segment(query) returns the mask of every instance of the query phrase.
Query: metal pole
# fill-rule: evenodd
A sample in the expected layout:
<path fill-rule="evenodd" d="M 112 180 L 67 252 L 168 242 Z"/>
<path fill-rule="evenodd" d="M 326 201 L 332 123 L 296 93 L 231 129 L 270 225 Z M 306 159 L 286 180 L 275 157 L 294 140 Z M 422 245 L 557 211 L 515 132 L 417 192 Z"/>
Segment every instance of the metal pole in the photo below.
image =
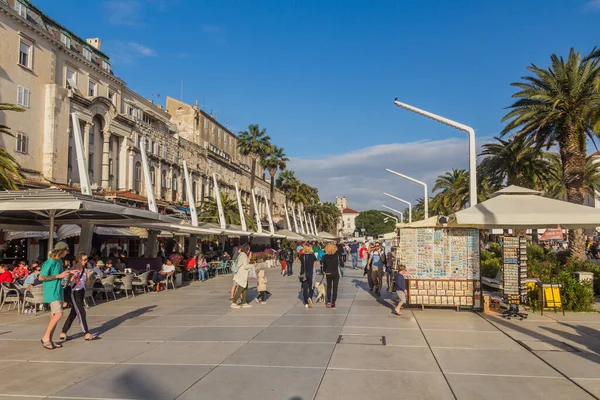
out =
<path fill-rule="evenodd" d="M 158 213 L 158 209 L 156 203 L 150 175 L 149 163 L 148 162 L 146 150 L 146 139 L 143 135 L 140 141 L 140 152 L 142 160 L 142 164 L 144 172 L 144 179 L 146 190 L 148 205 L 149 210 L 155 213 Z"/>
<path fill-rule="evenodd" d="M 292 211 L 292 214 L 294 222 L 295 230 L 296 233 L 300 233 L 297 218 L 296 219 L 295 207 L 293 206 L 291 207 Z"/>
<path fill-rule="evenodd" d="M 91 195 L 91 190 L 88 172 L 87 159 L 88 156 L 84 153 L 81 129 L 78 116 L 76 112 L 71 113 L 71 118 L 73 130 L 73 135 L 75 144 L 79 177 L 81 194 L 85 195 Z"/>
<path fill-rule="evenodd" d="M 287 225 L 287 229 L 291 231 L 292 229 L 290 222 L 289 215 L 287 207 L 287 204 L 284 203 L 284 207 L 286 219 Z"/>
<path fill-rule="evenodd" d="M 397 106 L 447 125 L 456 129 L 466 132 L 469 136 L 469 163 L 470 197 L 469 204 L 471 207 L 477 204 L 477 188 L 476 165 L 476 150 L 475 133 L 474 129 L 468 126 L 451 120 L 432 113 L 401 102 L 400 103 L 397 98 L 393 101 Z"/>
<path fill-rule="evenodd" d="M 189 201 L 189 206 L 191 217 L 192 226 L 198 227 L 198 217 L 196 209 L 195 201 L 196 201 L 192 188 L 191 175 L 188 171 L 186 160 L 183 160 L 183 165 L 184 173 L 186 181 L 186 186 L 185 190 L 186 190 Z"/>
<path fill-rule="evenodd" d="M 386 171 L 404 178 L 421 185 L 424 187 L 424 219 L 428 219 L 428 192 L 427 185 L 426 183 L 397 172 L 390 169 L 386 169 Z"/>
<path fill-rule="evenodd" d="M 272 235 L 275 233 L 274 228 L 274 224 L 272 218 L 271 211 L 270 209 L 268 200 L 266 196 L 266 192 L 263 192 L 263 198 L 265 202 L 267 211 L 267 215 L 269 224 L 269 228 L 270 232 Z"/>
<path fill-rule="evenodd" d="M 409 223 L 412 223 L 412 204 L 409 202 L 400 198 L 384 192 L 383 194 L 387 196 L 402 202 L 408 205 L 409 215 Z"/>
<path fill-rule="evenodd" d="M 213 172 L 213 180 L 216 196 L 215 194 L 217 204 L 220 224 L 221 229 L 226 229 L 226 222 L 223 208 L 221 200 L 219 187 L 218 185 L 217 174 Z"/>
<path fill-rule="evenodd" d="M 255 190 L 256 189 L 251 189 L 251 191 L 253 206 L 255 214 L 255 217 L 257 225 L 257 231 L 258 233 L 262 233 L 262 228 L 260 215 L 258 211 L 258 206 L 256 201 Z"/>
<path fill-rule="evenodd" d="M 235 184 L 236 194 L 238 206 L 240 218 L 241 225 L 243 231 L 247 231 L 247 226 L 241 200 L 238 184 L 236 181 Z"/>
<path fill-rule="evenodd" d="M 399 217 L 400 215 L 400 220 L 402 223 L 404 222 L 403 217 L 403 213 L 400 211 L 392 208 L 385 205 L 383 205 L 381 206 L 391 211 L 398 213 Z"/>
<path fill-rule="evenodd" d="M 397 224 L 399 220 L 398 219 L 398 218 L 394 216 L 381 211 L 378 211 L 382 214 L 388 218 L 394 219 L 396 221 L 396 225 Z"/>

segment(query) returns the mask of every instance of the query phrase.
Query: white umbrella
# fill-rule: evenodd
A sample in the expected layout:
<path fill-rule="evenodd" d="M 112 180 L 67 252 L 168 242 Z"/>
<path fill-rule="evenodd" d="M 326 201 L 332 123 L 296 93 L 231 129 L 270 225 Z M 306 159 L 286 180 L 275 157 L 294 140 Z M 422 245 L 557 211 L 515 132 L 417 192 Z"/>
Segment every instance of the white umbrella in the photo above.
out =
<path fill-rule="evenodd" d="M 553 199 L 542 197 L 540 192 L 516 186 L 511 186 L 495 193 L 494 197 L 477 205 L 458 212 L 449 217 L 448 227 L 456 226 L 486 229 L 507 229 L 548 228 L 555 227 L 559 224 L 563 227 L 574 229 L 579 228 L 593 228 L 600 225 L 600 210 L 590 207 Z"/>

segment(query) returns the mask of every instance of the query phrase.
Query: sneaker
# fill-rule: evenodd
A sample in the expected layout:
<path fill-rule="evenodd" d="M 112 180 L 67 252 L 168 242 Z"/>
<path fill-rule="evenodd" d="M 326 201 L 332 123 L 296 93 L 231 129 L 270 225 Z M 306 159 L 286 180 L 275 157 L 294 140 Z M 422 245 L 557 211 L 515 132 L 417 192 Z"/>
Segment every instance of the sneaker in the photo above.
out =
<path fill-rule="evenodd" d="M 308 307 L 311 308 L 313 307 L 313 303 L 311 298 L 309 298 L 308 301 Z"/>
<path fill-rule="evenodd" d="M 308 308 L 309 307 L 308 304 L 305 304 L 305 308 Z"/>
<path fill-rule="evenodd" d="M 257 298 L 259 297 L 255 298 L 256 303 L 260 303 L 260 300 Z"/>
<path fill-rule="evenodd" d="M 233 302 L 233 298 L 230 298 L 229 301 L 229 303 L 232 303 Z"/>
<path fill-rule="evenodd" d="M 268 301 L 263 301 L 259 304 L 263 304 L 263 305 L 268 303 L 266 302 Z"/>
<path fill-rule="evenodd" d="M 252 307 L 252 305 L 248 303 L 245 303 L 240 306 L 243 308 L 248 308 Z"/>
<path fill-rule="evenodd" d="M 331 306 L 332 309 L 336 309 L 336 306 L 334 305 Z"/>
<path fill-rule="evenodd" d="M 241 307 L 241 306 L 235 303 L 231 303 L 230 307 L 233 308 L 237 309 Z"/>

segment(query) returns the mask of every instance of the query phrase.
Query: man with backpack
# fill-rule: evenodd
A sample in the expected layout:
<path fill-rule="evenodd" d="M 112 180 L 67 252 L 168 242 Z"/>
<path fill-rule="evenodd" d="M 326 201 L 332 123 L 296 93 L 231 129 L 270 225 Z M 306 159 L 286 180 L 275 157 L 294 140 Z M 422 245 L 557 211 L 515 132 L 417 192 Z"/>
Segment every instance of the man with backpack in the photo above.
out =
<path fill-rule="evenodd" d="M 374 250 L 370 254 L 368 263 L 368 267 L 375 290 L 375 294 L 380 297 L 380 291 L 382 287 L 383 270 L 385 265 L 386 260 L 385 251 L 381 248 L 381 244 L 376 241 Z"/>

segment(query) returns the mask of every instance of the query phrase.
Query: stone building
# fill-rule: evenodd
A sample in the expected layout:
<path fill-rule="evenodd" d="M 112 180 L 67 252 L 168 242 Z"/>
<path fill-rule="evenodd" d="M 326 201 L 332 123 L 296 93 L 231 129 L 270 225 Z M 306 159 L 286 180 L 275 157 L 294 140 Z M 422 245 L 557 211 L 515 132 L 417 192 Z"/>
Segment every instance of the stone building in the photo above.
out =
<path fill-rule="evenodd" d="M 238 181 L 245 200 L 249 203 L 250 170 L 247 158 L 238 156 L 236 136 L 202 110 L 168 98 L 166 109 L 146 99 L 126 86 L 126 82 L 113 73 L 108 55 L 102 52 L 100 38 L 83 39 L 46 15 L 28 0 L 0 0 L 0 26 L 2 33 L 0 44 L 0 101 L 18 104 L 26 110 L 22 113 L 10 112 L 0 113 L 0 123 L 11 127 L 16 137 L 0 136 L 0 145 L 8 149 L 20 164 L 28 187 L 55 185 L 68 189 L 77 189 L 79 185 L 79 172 L 70 114 L 76 111 L 83 138 L 85 164 L 95 194 L 140 207 L 146 207 L 146 192 L 140 145 L 145 137 L 152 188 L 162 213 L 176 211 L 176 206 L 188 203 L 182 164 L 185 159 L 192 178 L 192 195 L 196 203 L 213 194 L 212 172 L 216 172 L 224 190 L 235 197 L 234 182 Z M 275 197 L 275 214 L 282 215 L 284 195 L 278 190 Z M 256 187 L 268 196 L 269 187 L 257 171 Z"/>

